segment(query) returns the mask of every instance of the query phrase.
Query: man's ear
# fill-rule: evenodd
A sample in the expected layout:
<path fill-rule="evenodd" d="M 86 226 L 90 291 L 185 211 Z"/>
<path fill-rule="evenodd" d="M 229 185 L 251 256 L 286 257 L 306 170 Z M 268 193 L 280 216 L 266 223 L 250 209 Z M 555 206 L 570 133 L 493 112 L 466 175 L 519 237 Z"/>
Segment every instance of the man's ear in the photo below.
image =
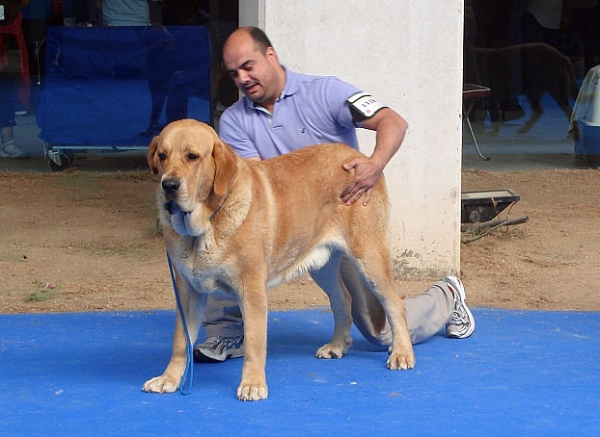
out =
<path fill-rule="evenodd" d="M 152 140 L 149 146 L 147 154 L 147 162 L 152 174 L 156 175 L 159 171 L 159 159 L 157 154 L 158 142 L 159 137 L 155 136 Z"/>

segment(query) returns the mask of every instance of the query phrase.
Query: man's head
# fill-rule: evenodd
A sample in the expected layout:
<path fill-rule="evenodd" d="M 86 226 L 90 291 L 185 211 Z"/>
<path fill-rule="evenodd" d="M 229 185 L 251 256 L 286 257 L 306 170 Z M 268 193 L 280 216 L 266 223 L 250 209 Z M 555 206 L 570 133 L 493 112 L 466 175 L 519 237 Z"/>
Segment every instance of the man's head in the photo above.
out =
<path fill-rule="evenodd" d="M 223 50 L 223 60 L 227 71 L 237 86 L 250 100 L 271 110 L 273 105 L 283 90 L 285 82 L 285 71 L 279 62 L 277 55 L 268 38 L 261 29 L 253 27 L 242 27 L 233 32 L 226 41 Z"/>

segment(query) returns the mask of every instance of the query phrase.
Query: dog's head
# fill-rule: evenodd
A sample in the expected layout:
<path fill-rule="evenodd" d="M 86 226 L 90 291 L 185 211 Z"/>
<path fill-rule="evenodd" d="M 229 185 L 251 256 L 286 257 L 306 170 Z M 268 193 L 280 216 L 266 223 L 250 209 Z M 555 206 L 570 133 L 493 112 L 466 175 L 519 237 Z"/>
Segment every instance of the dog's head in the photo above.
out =
<path fill-rule="evenodd" d="M 224 144 L 210 126 L 194 120 L 187 119 L 173 122 L 166 126 L 159 136 L 153 138 L 148 150 L 147 157 L 148 165 L 153 173 L 161 175 L 159 198 L 174 228 L 179 234 L 196 236 L 200 235 L 206 230 L 207 222 L 222 205 L 237 174 L 236 156 L 232 149 Z"/>

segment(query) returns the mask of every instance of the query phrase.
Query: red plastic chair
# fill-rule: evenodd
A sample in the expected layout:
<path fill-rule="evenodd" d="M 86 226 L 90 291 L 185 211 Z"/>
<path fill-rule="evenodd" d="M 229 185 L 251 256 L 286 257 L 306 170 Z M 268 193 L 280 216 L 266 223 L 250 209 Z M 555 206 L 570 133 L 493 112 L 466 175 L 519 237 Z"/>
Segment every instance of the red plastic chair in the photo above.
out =
<path fill-rule="evenodd" d="M 27 110 L 29 110 L 30 92 L 29 62 L 27 48 L 22 28 L 22 15 L 20 11 L 16 18 L 11 24 L 4 26 L 0 26 L 0 67 L 5 67 L 8 63 L 8 54 L 7 49 L 4 45 L 3 36 L 7 34 L 15 36 L 20 54 L 21 62 L 21 74 L 18 91 L 20 100 L 23 106 Z"/>

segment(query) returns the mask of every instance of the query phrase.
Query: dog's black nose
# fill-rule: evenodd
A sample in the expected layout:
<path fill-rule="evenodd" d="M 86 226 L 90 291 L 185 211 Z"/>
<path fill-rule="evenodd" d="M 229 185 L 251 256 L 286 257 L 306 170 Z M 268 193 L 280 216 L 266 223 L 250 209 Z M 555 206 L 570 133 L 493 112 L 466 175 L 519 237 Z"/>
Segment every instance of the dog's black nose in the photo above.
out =
<path fill-rule="evenodd" d="M 180 187 L 180 183 L 179 179 L 175 178 L 170 178 L 168 179 L 164 179 L 162 182 L 162 188 L 166 194 L 173 194 L 178 191 Z"/>

